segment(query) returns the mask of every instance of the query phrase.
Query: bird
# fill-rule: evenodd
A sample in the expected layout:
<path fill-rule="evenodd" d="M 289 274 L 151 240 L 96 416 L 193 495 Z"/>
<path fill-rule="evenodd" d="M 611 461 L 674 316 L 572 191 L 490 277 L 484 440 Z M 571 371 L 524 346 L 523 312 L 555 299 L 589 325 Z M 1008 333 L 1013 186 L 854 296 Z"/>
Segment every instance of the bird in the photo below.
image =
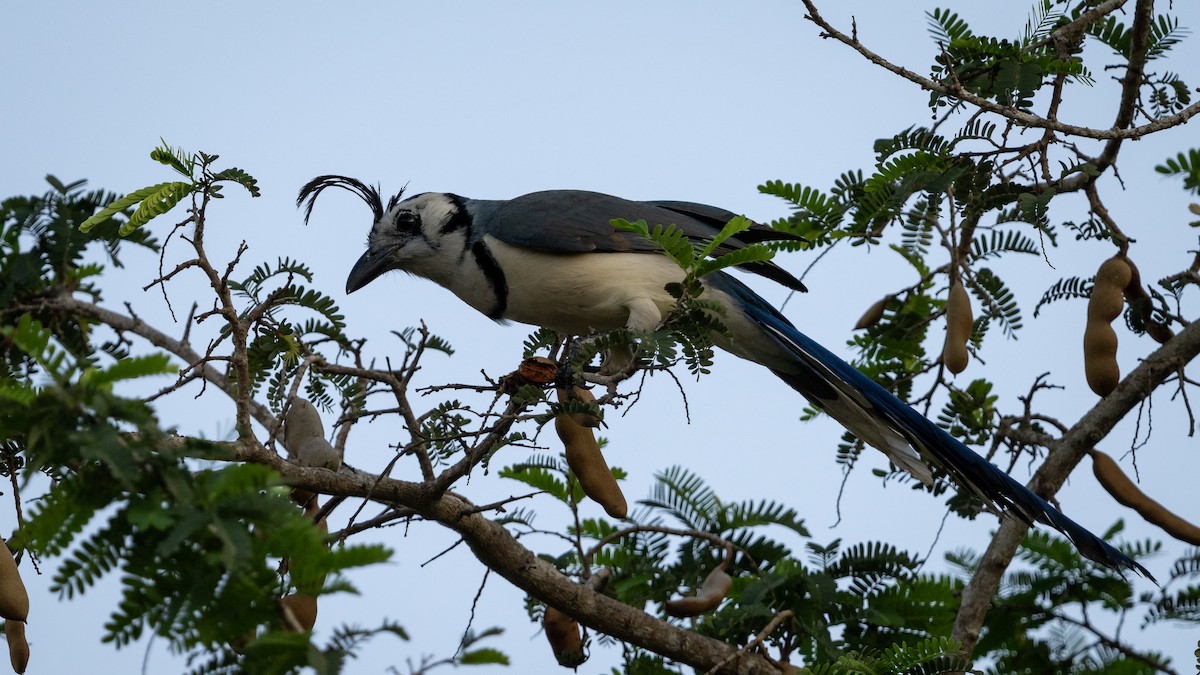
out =
<path fill-rule="evenodd" d="M 346 293 L 358 291 L 389 271 L 397 270 L 433 281 L 496 322 L 512 321 L 550 329 L 561 335 L 582 336 L 620 329 L 653 331 L 678 301 L 665 287 L 682 280 L 685 272 L 650 239 L 613 227 L 614 219 L 675 226 L 692 241 L 710 240 L 737 214 L 718 207 L 684 201 L 635 201 L 584 190 L 543 190 L 507 200 L 472 199 L 445 192 L 427 192 L 405 197 L 403 188 L 384 203 L 379 188 L 342 175 L 320 175 L 303 186 L 296 201 L 308 224 L 318 196 L 329 187 L 354 192 L 371 208 L 373 219 L 365 251 L 353 265 L 346 282 Z M 716 346 L 765 367 L 868 445 L 878 448 L 897 466 L 927 484 L 933 481 L 930 465 L 937 466 L 992 510 L 1030 525 L 1037 521 L 1061 531 L 1085 557 L 1119 572 L 1131 570 L 1153 580 L 1147 569 L 1064 514 L 832 352 L 805 335 L 777 309 L 731 274 L 718 270 L 702 277 L 703 297 L 722 306 L 727 335 L 713 335 Z M 716 247 L 715 254 L 724 254 L 755 243 L 797 240 L 796 235 L 755 223 Z M 800 280 L 770 260 L 738 266 L 798 292 L 807 290 Z"/>

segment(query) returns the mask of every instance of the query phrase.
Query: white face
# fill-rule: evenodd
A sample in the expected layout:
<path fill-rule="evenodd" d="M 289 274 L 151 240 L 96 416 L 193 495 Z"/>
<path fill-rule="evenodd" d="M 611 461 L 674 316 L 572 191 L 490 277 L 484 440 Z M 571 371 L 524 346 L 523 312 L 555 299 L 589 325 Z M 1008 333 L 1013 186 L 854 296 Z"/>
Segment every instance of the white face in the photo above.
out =
<path fill-rule="evenodd" d="M 441 193 L 426 193 L 412 197 L 397 204 L 373 225 L 368 242 L 368 250 L 356 264 L 347 288 L 359 288 L 388 270 L 398 269 L 422 276 L 434 278 L 439 270 L 443 272 L 453 266 L 448 256 L 458 257 L 463 250 L 465 233 L 455 220 L 460 208 L 454 197 Z"/>
<path fill-rule="evenodd" d="M 377 244 L 393 246 L 402 240 L 415 237 L 424 237 L 435 249 L 447 223 L 457 211 L 457 206 L 447 195 L 440 193 L 424 193 L 400 202 L 373 226 L 370 238 L 372 248 Z"/>

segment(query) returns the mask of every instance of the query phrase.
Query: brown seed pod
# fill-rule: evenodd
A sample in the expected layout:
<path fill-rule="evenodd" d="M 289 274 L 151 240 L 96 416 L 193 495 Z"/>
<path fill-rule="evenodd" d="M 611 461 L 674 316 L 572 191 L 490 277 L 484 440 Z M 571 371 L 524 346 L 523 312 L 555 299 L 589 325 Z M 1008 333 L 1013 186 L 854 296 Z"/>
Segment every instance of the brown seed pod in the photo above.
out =
<path fill-rule="evenodd" d="M 30 649 L 25 634 L 25 623 L 21 621 L 9 620 L 4 623 L 4 631 L 10 654 L 10 662 L 15 672 L 19 675 L 25 673 L 30 657 Z"/>
<path fill-rule="evenodd" d="M 292 399 L 287 412 L 284 427 L 284 443 L 290 457 L 296 455 L 305 441 L 315 437 L 324 438 L 323 425 L 319 414 L 314 406 L 305 399 L 297 397 Z"/>
<path fill-rule="evenodd" d="M 1123 293 L 1133 277 L 1133 269 L 1125 257 L 1119 254 L 1103 262 L 1096 274 L 1088 304 L 1087 319 L 1084 336 L 1084 354 L 1085 376 L 1090 387 L 1097 395 L 1106 396 L 1115 388 L 1120 379 L 1120 371 L 1116 358 L 1118 342 L 1116 334 L 1111 325 L 1112 321 L 1120 315 L 1124 305 Z"/>
<path fill-rule="evenodd" d="M 324 532 L 328 534 L 328 522 L 326 517 L 318 518 L 323 508 L 318 499 L 314 497 L 305 507 L 305 514 L 309 519 L 313 520 L 315 525 Z"/>
<path fill-rule="evenodd" d="M 545 357 L 531 357 L 523 360 L 519 366 L 517 372 L 518 376 L 530 383 L 537 384 L 547 384 L 554 381 L 558 373 L 557 363 Z"/>
<path fill-rule="evenodd" d="M 293 487 L 290 493 L 290 497 L 294 503 L 307 509 L 309 503 L 315 500 L 317 496 L 317 494 L 304 488 L 298 487 Z"/>
<path fill-rule="evenodd" d="M 575 413 L 569 413 L 572 419 L 581 426 L 592 428 L 599 428 L 601 419 L 588 413 L 577 412 Z M 576 386 L 572 388 L 573 398 L 585 403 L 594 403 L 595 397 L 591 390 Z M 572 398 L 565 388 L 560 387 L 556 389 L 558 401 L 563 404 Z"/>
<path fill-rule="evenodd" d="M 1084 354 L 1085 376 L 1090 387 L 1097 395 L 1104 396 L 1115 389 L 1120 379 L 1120 371 L 1116 359 L 1118 340 L 1116 333 L 1110 324 L 1096 321 L 1090 321 L 1085 331 L 1083 344 Z"/>
<path fill-rule="evenodd" d="M 1093 287 L 1088 306 L 1088 317 L 1110 322 L 1120 315 L 1124 307 L 1123 294 L 1133 277 L 1133 270 L 1127 258 L 1119 254 L 1104 261 L 1099 268 L 1094 278 Z"/>
<path fill-rule="evenodd" d="M 543 618 L 543 628 L 558 663 L 562 666 L 574 669 L 586 661 L 586 656 L 583 651 L 581 631 L 579 624 L 573 619 L 564 613 L 550 606 L 546 606 Z"/>
<path fill-rule="evenodd" d="M 297 449 L 293 451 L 293 456 L 300 466 L 325 468 L 334 471 L 338 471 L 342 463 L 341 453 L 322 436 L 314 436 L 301 441 Z"/>
<path fill-rule="evenodd" d="M 1155 321 L 1153 317 L 1153 300 L 1142 284 L 1139 271 L 1132 259 L 1124 258 L 1131 269 L 1132 275 L 1128 283 L 1123 290 L 1125 300 L 1144 326 L 1147 333 L 1160 344 L 1164 344 L 1174 336 L 1173 330 L 1166 324 Z"/>
<path fill-rule="evenodd" d="M 710 611 L 716 608 L 727 595 L 732 586 L 732 578 L 725 571 L 725 563 L 723 562 L 709 573 L 695 596 L 669 600 L 665 604 L 665 608 L 668 614 L 677 617 L 693 617 Z"/>
<path fill-rule="evenodd" d="M 4 540 L 0 537 L 0 546 L 3 550 L 0 554 L 0 617 L 14 621 L 23 622 L 27 620 L 29 609 L 29 597 L 20 575 L 13 555 Z"/>
<path fill-rule="evenodd" d="M 609 467 L 603 456 L 592 430 L 578 424 L 568 415 L 560 415 L 555 418 L 555 428 L 564 445 L 566 460 L 587 496 L 601 505 L 609 515 L 615 518 L 625 518 L 628 512 L 627 502 Z"/>
<path fill-rule="evenodd" d="M 888 301 L 893 297 L 889 295 L 879 300 L 869 307 L 860 318 L 853 328 L 855 330 L 860 330 L 868 328 L 878 323 L 882 318 L 885 312 Z"/>
<path fill-rule="evenodd" d="M 967 344 L 971 336 L 973 321 L 970 299 L 960 279 L 955 274 L 950 285 L 948 301 L 946 307 L 946 316 L 947 326 L 942 355 L 943 364 L 954 374 L 959 374 L 967 367 L 969 359 Z"/>
<path fill-rule="evenodd" d="M 1105 453 L 1093 449 L 1089 451 L 1092 459 L 1093 472 L 1099 482 L 1119 503 L 1134 509 L 1147 521 L 1158 526 L 1176 539 L 1200 547 L 1200 528 L 1171 512 L 1140 490 L 1124 473 L 1113 459 Z"/>
<path fill-rule="evenodd" d="M 316 597 L 300 594 L 292 594 L 279 599 L 280 611 L 284 621 L 284 625 L 287 630 L 294 632 L 310 632 L 314 627 L 317 615 L 317 601 Z"/>

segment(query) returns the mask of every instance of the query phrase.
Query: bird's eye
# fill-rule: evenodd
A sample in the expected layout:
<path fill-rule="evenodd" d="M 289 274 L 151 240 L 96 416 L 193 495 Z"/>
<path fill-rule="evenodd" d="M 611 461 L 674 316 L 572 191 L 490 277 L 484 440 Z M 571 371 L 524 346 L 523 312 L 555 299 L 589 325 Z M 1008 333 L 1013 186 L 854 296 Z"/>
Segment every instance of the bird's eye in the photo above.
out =
<path fill-rule="evenodd" d="M 420 228 L 420 217 L 415 211 L 398 211 L 395 217 L 395 226 L 397 230 L 412 232 Z"/>

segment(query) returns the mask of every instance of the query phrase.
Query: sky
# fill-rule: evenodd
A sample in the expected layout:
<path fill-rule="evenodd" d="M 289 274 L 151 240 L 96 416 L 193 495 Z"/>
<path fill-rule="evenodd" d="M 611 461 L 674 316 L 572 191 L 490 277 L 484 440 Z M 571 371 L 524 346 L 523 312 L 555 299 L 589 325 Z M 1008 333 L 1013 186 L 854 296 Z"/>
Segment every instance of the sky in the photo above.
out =
<path fill-rule="evenodd" d="M 350 194 L 325 194 L 306 228 L 293 204 L 298 188 L 317 174 L 339 173 L 382 184 L 384 193 L 443 191 L 498 200 L 544 189 L 579 188 L 639 199 L 675 199 L 714 204 L 765 222 L 788 214 L 784 203 L 759 193 L 756 186 L 774 179 L 826 188 L 845 170 L 871 166 L 873 140 L 930 120 L 928 96 L 831 41 L 821 39 L 798 2 L 653 2 L 69 3 L 5 3 L 0 19 L 8 29 L 0 51 L 0 194 L 41 194 L 46 173 L 121 193 L 172 178 L 147 153 L 160 142 L 215 154 L 257 177 L 264 196 L 254 200 L 234 188 L 210 211 L 212 256 L 224 260 L 245 240 L 247 267 L 284 256 L 306 260 L 347 317 L 350 333 L 367 336 L 381 358 L 397 349 L 388 332 L 423 322 L 459 349 L 453 358 L 429 357 L 423 382 L 477 381 L 481 369 L 498 376 L 516 365 L 526 328 L 497 326 L 428 282 L 391 274 L 349 297 L 342 292 L 346 273 L 363 249 L 371 218 L 365 206 Z M 680 394 L 666 377 L 651 380 L 644 400 L 623 417 L 610 416 L 608 459 L 631 473 L 624 490 L 633 500 L 647 494 L 655 472 L 680 462 L 700 474 L 725 500 L 766 499 L 791 503 L 804 515 L 817 543 L 884 539 L 921 555 L 936 542 L 933 567 L 948 548 L 984 547 L 995 522 L 949 522 L 938 539 L 942 500 L 880 483 L 865 469 L 851 474 L 836 514 L 842 477 L 833 452 L 840 430 L 830 420 L 800 423 L 801 398 L 762 369 L 725 356 L 708 378 L 684 384 L 690 424 Z M 372 674 L 454 652 L 484 570 L 463 548 L 423 565 L 455 540 L 434 525 L 380 533 L 396 550 L 392 564 L 352 578 L 367 594 L 323 599 L 316 638 L 325 639 L 335 618 L 372 626 L 385 616 L 403 624 L 414 638 L 407 644 L 378 637 L 346 671 Z M 1053 304 L 1033 321 L 1032 305 L 1059 277 L 1091 275 L 1110 248 L 1065 236 L 1042 258 L 997 263 L 1024 306 L 1027 326 L 1015 342 L 993 337 L 962 377 L 991 377 L 1009 410 L 1042 372 L 1064 388 L 1039 395 L 1050 413 L 1072 422 L 1096 400 L 1083 382 L 1079 351 L 1084 302 Z M 1137 240 L 1132 255 L 1148 279 L 1186 268 L 1197 241 L 1178 181 L 1159 178 L 1152 166 L 1200 141 L 1194 124 L 1124 147 L 1120 162 L 1122 183 L 1106 178 L 1110 211 Z M 116 598 L 112 582 L 67 604 L 46 592 L 49 573 L 34 581 L 31 673 L 67 672 L 83 653 L 98 672 L 181 671 L 161 640 L 117 651 L 98 640 Z M 812 292 L 789 300 L 785 313 L 807 334 L 842 354 L 857 316 L 884 294 L 913 282 L 912 273 L 889 251 L 844 248 L 827 257 L 804 279 Z M 1161 501 L 1195 522 L 1194 480 L 1200 461 L 1178 404 L 1164 391 L 1155 397 L 1153 434 L 1137 454 L 1141 481 Z M 826 18 L 846 29 L 855 16 L 859 38 L 879 53 L 924 74 L 934 53 L 923 12 L 939 5 L 859 0 L 819 3 Z M 506 626 L 507 635 L 492 644 L 514 657 L 512 672 L 553 672 L 553 662 L 537 626 L 524 620 L 523 595 L 493 576 L 482 594 L 475 627 Z M 1084 466 L 1058 496 L 1066 511 L 1097 532 L 1125 517 L 1134 537 L 1162 537 L 1100 491 Z M 156 257 L 130 255 L 126 267 L 105 280 L 105 304 L 132 302 L 146 321 L 170 326 L 170 314 L 157 291 L 141 291 L 157 270 Z M 211 394 L 198 403 L 185 394 L 163 403 L 162 418 L 184 432 L 224 438 L 232 428 L 232 409 Z M 1028 12 L 1022 3 L 957 3 L 956 10 L 981 31 L 1018 35 Z M 1106 127 L 1111 120 L 1109 73 L 1098 73 L 1096 90 L 1066 103 L 1062 119 Z M 393 421 L 356 436 L 346 461 L 365 468 L 381 467 L 400 431 Z M 1124 627 L 1134 644 L 1155 644 L 1185 670 L 1195 643 L 1183 630 L 1157 629 L 1145 638 Z M 478 473 L 462 491 L 480 503 L 521 491 L 522 486 Z M 1124 423 L 1104 443 L 1110 454 L 1122 455 L 1146 430 Z M 1195 85 L 1198 49 L 1187 44 L 1167 67 Z M 169 289 L 177 308 L 205 295 L 198 280 L 181 279 Z M 1151 346 L 1128 337 L 1120 359 L 1127 372 Z M 752 285 L 777 306 L 788 299 L 784 290 L 754 281 Z M 601 649 L 581 672 L 606 671 L 614 657 Z M 814 257 L 795 253 L 778 262 L 800 274 Z M 1197 24 L 1194 7 L 1174 4 L 1185 25 Z M 543 525 L 564 516 L 543 500 Z M 531 545 L 556 553 L 558 544 L 547 539 Z M 1170 555 L 1148 565 L 1165 574 Z M 875 453 L 863 469 L 886 466 Z M 55 635 L 72 634 L 70 650 Z"/>

